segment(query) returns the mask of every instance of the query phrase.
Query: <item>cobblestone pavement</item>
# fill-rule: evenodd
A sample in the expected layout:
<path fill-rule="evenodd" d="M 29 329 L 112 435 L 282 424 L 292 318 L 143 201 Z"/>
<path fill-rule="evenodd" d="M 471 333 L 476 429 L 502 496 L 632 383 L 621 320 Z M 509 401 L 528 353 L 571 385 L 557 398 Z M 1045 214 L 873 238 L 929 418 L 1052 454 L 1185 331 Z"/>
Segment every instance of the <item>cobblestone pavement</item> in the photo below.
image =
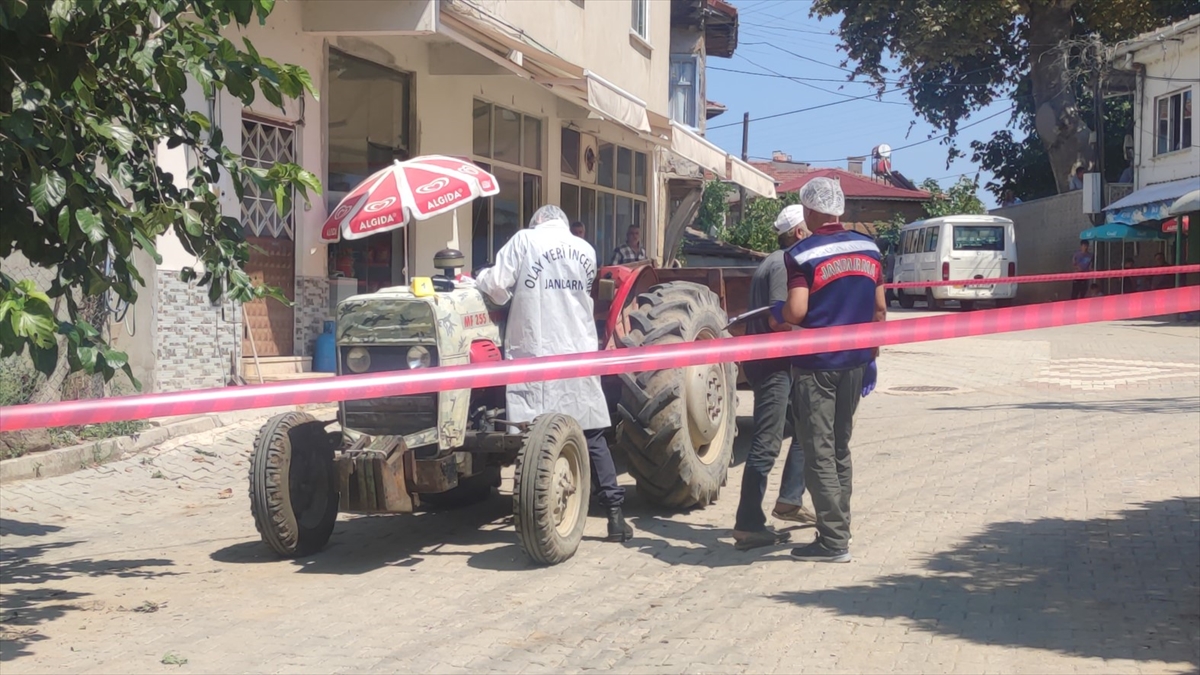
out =
<path fill-rule="evenodd" d="M 518 550 L 504 497 L 465 510 L 407 516 L 342 518 L 326 551 L 299 561 L 276 561 L 259 541 L 248 512 L 247 453 L 258 424 L 248 423 L 174 441 L 129 460 L 62 477 L 5 485 L 0 496 L 2 672 L 6 673 L 307 672 L 554 672 L 593 670 L 646 673 L 892 672 L 1196 672 L 1200 665 L 1200 437 L 1200 330 L 1158 321 L 1135 321 L 912 345 L 885 350 L 877 393 L 863 401 L 855 434 L 854 562 L 843 566 L 792 562 L 785 546 L 743 554 L 732 549 L 730 535 L 741 472 L 740 458 L 717 505 L 680 515 L 654 510 L 632 492 L 627 506 L 638 535 L 626 545 L 603 543 L 603 520 L 590 518 L 585 541 L 574 560 L 550 569 L 529 567 Z M 748 419 L 743 419 L 739 450 L 748 445 Z M 812 530 L 794 530 L 793 541 L 807 542 Z"/>

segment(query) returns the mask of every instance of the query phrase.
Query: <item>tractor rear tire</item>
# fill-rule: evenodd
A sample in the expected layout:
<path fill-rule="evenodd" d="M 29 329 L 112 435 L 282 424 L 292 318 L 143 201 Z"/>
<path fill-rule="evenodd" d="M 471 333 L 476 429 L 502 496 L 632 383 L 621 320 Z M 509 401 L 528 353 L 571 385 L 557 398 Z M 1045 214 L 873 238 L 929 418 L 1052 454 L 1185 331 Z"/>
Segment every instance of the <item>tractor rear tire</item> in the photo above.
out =
<path fill-rule="evenodd" d="M 524 442 L 517 458 L 514 474 L 513 503 L 514 523 L 521 549 L 538 564 L 552 565 L 566 561 L 574 555 L 582 539 L 587 517 L 591 487 L 591 470 L 586 438 L 580 425 L 570 416 L 551 412 L 537 417 L 525 434 Z"/>
<path fill-rule="evenodd" d="M 326 432 L 326 424 L 303 412 L 288 412 L 271 417 L 255 438 L 249 476 L 249 489 L 252 515 L 262 540 L 282 557 L 300 557 L 319 552 L 329 540 L 337 518 L 339 503 L 338 477 L 334 464 L 334 454 L 340 440 L 340 434 Z"/>
<path fill-rule="evenodd" d="M 623 392 L 618 408 L 617 447 L 625 453 L 640 495 L 661 506 L 672 508 L 704 507 L 716 500 L 726 480 L 736 433 L 736 403 L 737 365 L 730 362 L 709 365 L 622 374 Z M 690 282 L 678 281 L 655 286 L 637 297 L 635 308 L 629 313 L 630 332 L 623 341 L 626 347 L 672 344 L 729 337 L 725 330 L 728 320 L 718 298 L 708 287 Z"/>

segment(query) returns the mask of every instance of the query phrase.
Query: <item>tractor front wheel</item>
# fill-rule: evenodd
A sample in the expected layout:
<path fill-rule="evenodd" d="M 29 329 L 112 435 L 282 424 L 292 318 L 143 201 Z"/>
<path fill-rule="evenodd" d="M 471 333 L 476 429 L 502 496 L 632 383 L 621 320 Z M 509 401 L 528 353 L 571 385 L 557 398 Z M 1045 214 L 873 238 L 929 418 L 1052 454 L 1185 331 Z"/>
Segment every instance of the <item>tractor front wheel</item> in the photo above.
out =
<path fill-rule="evenodd" d="M 249 475 L 249 487 L 252 517 L 263 541 L 282 557 L 295 557 L 309 555 L 322 549 L 330 538 L 338 515 L 339 496 L 334 456 L 340 435 L 327 432 L 324 423 L 303 412 L 288 412 L 271 417 L 255 439 Z"/>
<path fill-rule="evenodd" d="M 669 508 L 703 507 L 715 501 L 726 479 L 736 433 L 736 402 L 737 366 L 731 362 L 622 374 L 623 392 L 618 408 L 617 445 L 629 459 L 629 471 L 636 480 L 639 494 L 658 504 Z M 631 329 L 624 342 L 626 347 L 671 344 L 730 337 L 724 328 L 729 321 L 718 297 L 706 286 L 690 282 L 678 281 L 655 286 L 638 297 L 629 317 Z"/>
<path fill-rule="evenodd" d="M 520 546 L 535 562 L 549 565 L 564 562 L 574 555 L 583 537 L 591 489 L 591 473 L 586 439 L 580 425 L 570 416 L 554 413 L 537 417 L 527 432 L 515 466 L 513 497 L 514 520 Z"/>

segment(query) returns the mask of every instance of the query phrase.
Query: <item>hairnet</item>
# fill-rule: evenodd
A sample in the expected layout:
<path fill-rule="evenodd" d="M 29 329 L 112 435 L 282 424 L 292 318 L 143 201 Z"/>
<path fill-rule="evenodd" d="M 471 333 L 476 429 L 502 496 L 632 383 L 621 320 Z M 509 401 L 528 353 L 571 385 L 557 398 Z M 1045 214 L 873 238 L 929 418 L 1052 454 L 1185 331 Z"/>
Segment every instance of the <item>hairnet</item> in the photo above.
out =
<path fill-rule="evenodd" d="M 546 205 L 539 208 L 532 216 L 529 222 L 529 227 L 533 228 L 545 223 L 557 220 L 566 226 L 569 222 L 566 214 L 561 208 L 555 205 Z"/>
<path fill-rule="evenodd" d="M 805 225 L 803 213 L 803 207 L 799 205 L 788 205 L 781 211 L 774 224 L 774 228 L 778 234 L 785 234 L 797 228 Z"/>
<path fill-rule="evenodd" d="M 840 217 L 845 212 L 845 198 L 839 182 L 825 177 L 816 177 L 807 182 L 800 190 L 800 201 L 805 207 L 820 213 Z"/>

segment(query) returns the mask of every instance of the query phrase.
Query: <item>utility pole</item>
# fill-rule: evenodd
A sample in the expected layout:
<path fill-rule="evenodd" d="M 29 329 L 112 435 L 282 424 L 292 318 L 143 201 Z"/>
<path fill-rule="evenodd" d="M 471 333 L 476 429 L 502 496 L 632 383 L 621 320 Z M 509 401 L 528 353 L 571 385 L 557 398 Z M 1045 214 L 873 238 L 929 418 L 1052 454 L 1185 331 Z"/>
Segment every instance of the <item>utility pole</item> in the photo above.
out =
<path fill-rule="evenodd" d="M 741 159 L 748 162 L 748 144 L 749 112 L 745 112 L 743 117 L 742 130 L 742 144 Z M 739 221 L 744 220 L 747 195 L 744 187 L 739 186 Z"/>

